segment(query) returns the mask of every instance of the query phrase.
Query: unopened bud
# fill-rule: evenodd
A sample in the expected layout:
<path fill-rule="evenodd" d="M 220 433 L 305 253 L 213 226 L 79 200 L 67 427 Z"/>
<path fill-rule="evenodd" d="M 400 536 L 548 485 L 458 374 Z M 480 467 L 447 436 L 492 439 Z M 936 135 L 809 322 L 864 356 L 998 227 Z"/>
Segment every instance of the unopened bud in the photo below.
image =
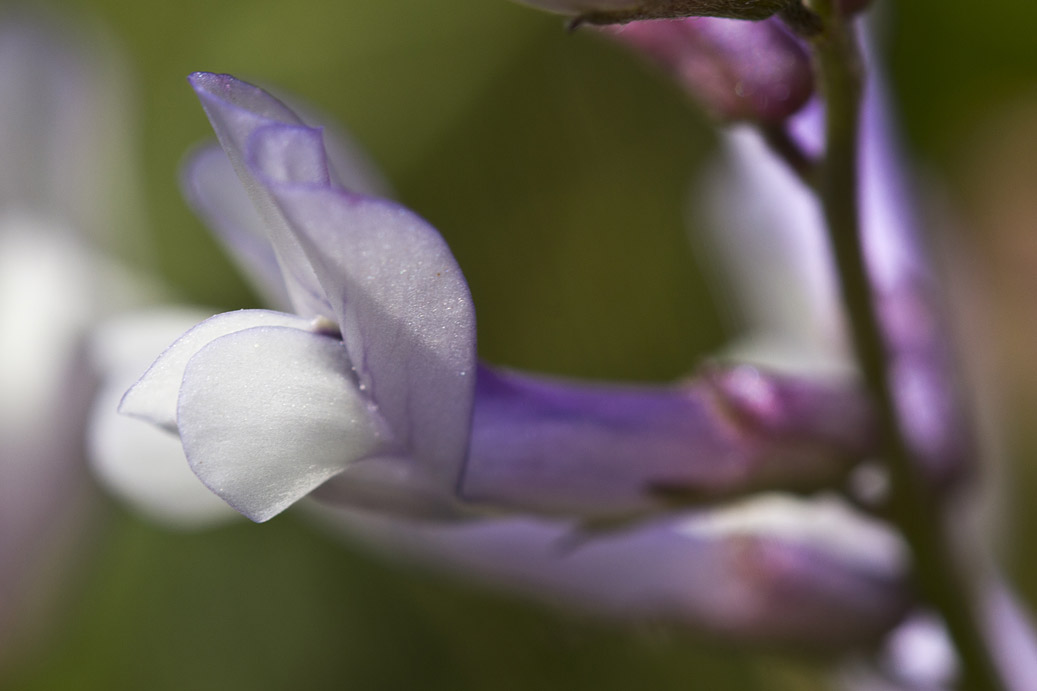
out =
<path fill-rule="evenodd" d="M 614 24 L 649 19 L 695 17 L 721 17 L 748 20 L 760 20 L 765 19 L 793 4 L 796 0 L 517 0 L 522 3 L 548 11 L 575 16 L 575 24 L 587 23 L 594 24 Z"/>
<path fill-rule="evenodd" d="M 707 110 L 720 119 L 774 122 L 782 120 L 803 106 L 813 93 L 813 79 L 809 57 L 806 51 L 776 17 L 759 23 L 713 18 L 686 19 L 637 22 L 620 27 L 608 28 L 604 31 L 648 57 L 670 75 Z"/>

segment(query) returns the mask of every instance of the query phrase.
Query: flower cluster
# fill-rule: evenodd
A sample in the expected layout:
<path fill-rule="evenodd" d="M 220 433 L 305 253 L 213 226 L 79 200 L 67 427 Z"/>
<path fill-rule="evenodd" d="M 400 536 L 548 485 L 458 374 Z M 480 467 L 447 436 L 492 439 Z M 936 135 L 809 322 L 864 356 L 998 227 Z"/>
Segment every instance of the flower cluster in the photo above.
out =
<path fill-rule="evenodd" d="M 654 61 L 720 120 L 744 123 L 725 133 L 723 159 L 701 187 L 717 231 L 705 240 L 725 267 L 720 280 L 742 308 L 746 337 L 688 380 L 668 386 L 566 381 L 495 368 L 477 359 L 474 305 L 461 269 L 440 234 L 416 214 L 384 196 L 356 148 L 313 125 L 266 91 L 224 74 L 196 73 L 189 78 L 220 143 L 195 151 L 184 173 L 187 195 L 276 310 L 254 309 L 211 315 L 176 338 L 122 397 L 119 411 L 156 427 L 143 437 L 107 413 L 96 419 L 96 461 L 132 492 L 146 484 L 131 456 L 163 456 L 190 468 L 207 490 L 250 519 L 264 522 L 302 500 L 341 529 L 384 550 L 546 598 L 617 616 L 661 618 L 744 640 L 842 650 L 875 644 L 905 619 L 931 607 L 947 615 L 945 600 L 912 587 L 940 567 L 918 543 L 932 536 L 897 518 L 906 496 L 918 500 L 926 521 L 940 523 L 975 467 L 974 440 L 957 383 L 941 305 L 879 84 L 870 81 L 860 120 L 861 154 L 839 162 L 841 126 L 856 136 L 857 121 L 832 123 L 841 111 L 815 94 L 815 81 L 839 79 L 852 86 L 856 64 L 836 78 L 825 51 L 851 43 L 849 21 L 861 2 L 826 3 L 817 13 L 794 0 L 676 0 L 647 2 L 532 2 L 588 23 L 627 25 L 605 31 Z M 834 227 L 848 205 L 847 238 Z M 177 486 L 184 496 L 204 491 L 189 482 Z M 127 453 L 155 443 L 163 452 Z M 846 48 L 843 67 L 857 57 Z"/>

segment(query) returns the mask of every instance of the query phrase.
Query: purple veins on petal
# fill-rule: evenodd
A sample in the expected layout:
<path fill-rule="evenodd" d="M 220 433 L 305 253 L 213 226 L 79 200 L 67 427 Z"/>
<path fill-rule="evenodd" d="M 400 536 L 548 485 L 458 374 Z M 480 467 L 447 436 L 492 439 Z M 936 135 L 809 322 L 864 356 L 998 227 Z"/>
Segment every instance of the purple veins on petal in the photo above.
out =
<path fill-rule="evenodd" d="M 677 502 L 706 503 L 768 487 L 808 488 L 825 486 L 844 474 L 871 449 L 871 411 L 853 384 L 828 384 L 778 377 L 753 369 L 715 369 L 696 381 L 673 387 L 628 387 L 580 384 L 548 380 L 483 368 L 479 371 L 470 452 L 460 489 L 463 497 L 472 502 L 550 513 L 587 516 L 644 512 Z"/>

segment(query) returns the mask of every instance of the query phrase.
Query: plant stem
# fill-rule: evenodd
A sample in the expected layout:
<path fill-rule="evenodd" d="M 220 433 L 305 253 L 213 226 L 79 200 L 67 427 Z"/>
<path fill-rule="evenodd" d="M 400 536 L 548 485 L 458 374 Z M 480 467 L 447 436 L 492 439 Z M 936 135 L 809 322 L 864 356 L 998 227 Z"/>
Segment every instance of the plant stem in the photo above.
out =
<path fill-rule="evenodd" d="M 859 139 L 862 95 L 864 84 L 863 71 L 854 28 L 846 17 L 841 16 L 834 0 L 814 0 L 811 6 L 821 20 L 822 30 L 810 38 L 819 85 L 826 104 L 826 145 L 816 187 L 822 203 L 858 361 L 879 415 L 882 453 L 891 477 L 890 516 L 912 549 L 914 574 L 920 595 L 941 614 L 958 652 L 961 668 L 961 688 L 976 691 L 1005 689 L 982 633 L 972 571 L 955 549 L 948 531 L 950 508 L 947 499 L 938 495 L 929 485 L 908 441 L 899 416 L 890 380 L 887 351 L 863 249 L 859 204 Z"/>

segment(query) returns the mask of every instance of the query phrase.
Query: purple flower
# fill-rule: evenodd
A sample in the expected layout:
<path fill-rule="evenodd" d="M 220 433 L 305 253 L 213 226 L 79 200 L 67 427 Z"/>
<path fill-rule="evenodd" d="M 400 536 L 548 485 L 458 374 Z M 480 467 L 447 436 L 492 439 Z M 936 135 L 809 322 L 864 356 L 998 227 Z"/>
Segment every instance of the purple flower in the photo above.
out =
<path fill-rule="evenodd" d="M 179 434 L 190 465 L 207 486 L 248 517 L 264 521 L 312 491 L 325 502 L 441 517 L 473 510 L 473 505 L 585 516 L 631 515 L 664 509 L 675 503 L 712 501 L 765 487 L 827 486 L 870 450 L 870 414 L 852 384 L 838 381 L 791 381 L 753 369 L 716 370 L 697 382 L 671 387 L 622 387 L 552 382 L 476 367 L 472 305 L 459 269 L 436 230 L 394 203 L 357 194 L 339 185 L 318 130 L 305 126 L 287 107 L 260 90 L 226 76 L 199 74 L 191 78 L 229 157 L 209 148 L 197 154 L 188 171 L 189 196 L 275 300 L 290 301 L 296 313 L 251 310 L 217 315 L 187 332 L 159 358 L 123 399 L 122 410 Z M 341 170 L 355 170 L 349 158 L 339 158 Z"/>
<path fill-rule="evenodd" d="M 94 374 L 85 355 L 87 333 L 97 319 L 144 292 L 103 250 L 115 231 L 124 226 L 127 192 L 121 185 L 128 174 L 125 108 L 121 60 L 96 35 L 64 23 L 59 16 L 6 9 L 0 12 L 0 594 L 0 668 L 11 653 L 26 646 L 25 636 L 47 628 L 33 607 L 48 603 L 56 586 L 61 585 L 76 542 L 87 525 L 91 483 L 83 467 L 82 437 L 91 400 Z"/>
<path fill-rule="evenodd" d="M 179 432 L 189 463 L 203 482 L 235 508 L 255 520 L 267 520 L 334 475 L 345 472 L 360 493 L 386 494 L 386 503 L 402 497 L 412 511 L 449 512 L 454 500 L 453 489 L 466 455 L 475 375 L 475 323 L 469 292 L 457 265 L 438 232 L 399 205 L 349 192 L 335 183 L 318 130 L 307 127 L 289 109 L 260 90 L 225 76 L 195 73 L 190 79 L 223 145 L 262 216 L 295 314 L 252 310 L 217 315 L 197 326 L 172 345 L 125 396 L 121 410 Z"/>
<path fill-rule="evenodd" d="M 872 451 L 871 412 L 854 384 L 842 377 L 781 377 L 751 366 L 710 366 L 696 379 L 670 386 L 621 386 L 540 378 L 476 364 L 471 303 L 459 270 L 436 231 L 396 204 L 348 191 L 369 186 L 356 172 L 355 153 L 328 143 L 272 96 L 230 77 L 200 74 L 191 77 L 225 149 L 204 148 L 193 157 L 185 177 L 190 199 L 276 304 L 291 304 L 295 313 L 249 310 L 217 315 L 190 329 L 162 354 L 125 396 L 122 409 L 179 435 L 192 469 L 207 486 L 248 517 L 263 521 L 309 493 L 319 502 L 309 504 L 342 530 L 397 553 L 532 595 L 618 617 L 664 619 L 739 639 L 837 648 L 873 639 L 897 621 L 907 604 L 902 547 L 880 524 L 863 520 L 832 496 L 809 502 L 769 494 L 718 509 L 674 512 L 675 505 L 715 504 L 765 489 L 815 489 L 830 486 Z M 108 419 L 98 422 L 101 454 L 143 457 L 155 436 L 131 440 Z M 121 335 L 123 344 L 176 323 L 164 318 Z M 121 486 L 147 501 L 137 480 Z"/>

